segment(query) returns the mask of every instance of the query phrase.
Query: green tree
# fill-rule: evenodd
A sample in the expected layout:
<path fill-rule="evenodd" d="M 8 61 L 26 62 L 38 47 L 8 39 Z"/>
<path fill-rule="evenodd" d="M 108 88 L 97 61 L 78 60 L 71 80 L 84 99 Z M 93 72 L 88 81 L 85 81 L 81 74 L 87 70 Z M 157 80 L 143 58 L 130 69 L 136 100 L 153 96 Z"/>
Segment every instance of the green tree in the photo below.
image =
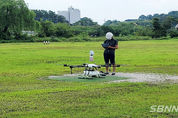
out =
<path fill-rule="evenodd" d="M 34 11 L 36 15 L 35 20 L 40 21 L 40 20 L 47 21 L 45 20 L 52 21 L 54 23 L 59 23 L 57 22 L 64 23 L 68 23 L 68 21 L 64 18 L 66 17 L 55 14 L 55 12 L 54 12 L 50 10 L 51 11 L 41 10 L 32 10 Z"/>
<path fill-rule="evenodd" d="M 104 36 L 105 35 L 103 30 L 102 30 L 101 26 L 94 26 L 90 27 L 90 30 L 88 32 L 89 36 L 96 37 L 100 36 Z"/>
<path fill-rule="evenodd" d="M 139 20 L 147 20 L 147 17 L 145 15 L 141 15 L 139 18 Z"/>
<path fill-rule="evenodd" d="M 102 30 L 104 34 L 103 34 L 104 36 L 107 32 L 111 32 L 114 33 L 114 30 L 112 26 L 103 26 L 105 25 L 101 26 L 101 30 Z"/>
<path fill-rule="evenodd" d="M 140 36 L 152 36 L 153 34 L 152 33 L 152 29 L 149 27 L 137 26 L 135 33 L 135 35 Z"/>
<path fill-rule="evenodd" d="M 171 38 L 178 37 L 178 30 L 174 29 L 172 29 L 169 31 L 169 36 L 170 34 Z"/>
<path fill-rule="evenodd" d="M 74 25 L 88 26 L 93 26 L 98 25 L 97 22 L 93 22 L 92 19 L 85 17 L 83 18 L 81 18 L 81 20 L 73 24 Z"/>
<path fill-rule="evenodd" d="M 56 33 L 55 31 L 56 36 L 60 37 L 64 37 L 68 38 L 72 36 L 73 36 L 73 32 L 71 28 L 68 24 L 63 23 L 60 23 L 56 24 Z"/>
<path fill-rule="evenodd" d="M 166 36 L 166 32 L 163 27 L 162 27 L 158 18 L 154 18 L 153 21 L 153 36 L 151 37 L 156 38 L 158 38 L 164 36 Z"/>
<path fill-rule="evenodd" d="M 163 22 L 162 25 L 165 30 L 169 30 L 172 26 L 172 24 L 174 20 L 174 18 L 172 17 L 166 17 Z"/>
<path fill-rule="evenodd" d="M 13 37 L 17 39 L 21 34 L 22 32 L 22 30 L 30 30 L 34 29 L 35 25 L 35 21 L 34 19 L 35 15 L 34 12 L 30 11 L 24 1 L 25 0 L 0 0 L 0 38 L 5 39 L 9 39 Z"/>
<path fill-rule="evenodd" d="M 39 34 L 40 37 L 44 37 L 47 36 L 48 37 L 56 35 L 55 34 L 55 26 L 53 22 L 49 21 L 41 21 L 41 26 Z"/>
<path fill-rule="evenodd" d="M 119 25 L 117 24 L 121 22 L 116 20 L 110 21 L 112 20 L 108 20 L 102 25 L 106 26 L 113 25 Z"/>

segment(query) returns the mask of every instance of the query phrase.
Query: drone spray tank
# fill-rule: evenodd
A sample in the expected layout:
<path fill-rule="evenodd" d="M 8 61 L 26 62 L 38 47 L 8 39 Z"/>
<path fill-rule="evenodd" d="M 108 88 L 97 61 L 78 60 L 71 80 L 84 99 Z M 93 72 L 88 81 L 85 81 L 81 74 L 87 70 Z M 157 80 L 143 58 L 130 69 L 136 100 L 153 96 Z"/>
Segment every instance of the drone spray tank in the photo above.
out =
<path fill-rule="evenodd" d="M 90 53 L 90 59 L 89 59 L 92 63 L 94 60 L 94 51 L 91 50 Z"/>

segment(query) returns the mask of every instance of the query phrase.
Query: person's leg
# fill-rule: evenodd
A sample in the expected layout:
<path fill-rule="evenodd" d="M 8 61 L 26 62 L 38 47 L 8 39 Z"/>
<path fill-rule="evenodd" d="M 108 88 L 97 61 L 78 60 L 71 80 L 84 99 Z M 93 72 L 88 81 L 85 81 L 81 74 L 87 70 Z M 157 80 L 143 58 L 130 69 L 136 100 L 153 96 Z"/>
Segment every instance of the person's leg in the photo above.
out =
<path fill-rule="evenodd" d="M 113 54 L 115 53 L 111 54 L 111 59 L 110 60 L 113 67 L 113 71 L 112 75 L 115 75 L 116 70 L 115 59 L 115 54 Z"/>
<path fill-rule="evenodd" d="M 115 74 L 116 70 L 116 66 L 117 65 L 113 64 L 113 71 Z"/>
<path fill-rule="evenodd" d="M 109 55 L 106 53 L 104 53 L 104 57 L 106 68 L 106 73 L 110 72 L 109 71 Z"/>
<path fill-rule="evenodd" d="M 106 73 L 109 73 L 109 68 L 106 64 Z"/>

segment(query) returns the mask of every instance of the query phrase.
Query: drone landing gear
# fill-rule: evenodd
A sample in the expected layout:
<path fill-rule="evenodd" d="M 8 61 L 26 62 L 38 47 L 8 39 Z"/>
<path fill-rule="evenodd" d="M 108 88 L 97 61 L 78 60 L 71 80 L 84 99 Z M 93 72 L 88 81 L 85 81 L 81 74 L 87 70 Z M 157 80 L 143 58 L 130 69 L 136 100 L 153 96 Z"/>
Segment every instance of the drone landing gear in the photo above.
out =
<path fill-rule="evenodd" d="M 96 71 L 84 71 L 84 74 L 79 76 L 78 75 L 78 79 L 88 79 L 101 78 L 105 78 L 106 75 L 104 73 Z M 92 72 L 96 73 L 92 75 Z"/>
<path fill-rule="evenodd" d="M 100 77 L 94 76 L 89 77 L 91 76 L 78 76 L 78 79 L 88 79 L 101 78 L 105 78 L 105 76 L 98 76 Z"/>

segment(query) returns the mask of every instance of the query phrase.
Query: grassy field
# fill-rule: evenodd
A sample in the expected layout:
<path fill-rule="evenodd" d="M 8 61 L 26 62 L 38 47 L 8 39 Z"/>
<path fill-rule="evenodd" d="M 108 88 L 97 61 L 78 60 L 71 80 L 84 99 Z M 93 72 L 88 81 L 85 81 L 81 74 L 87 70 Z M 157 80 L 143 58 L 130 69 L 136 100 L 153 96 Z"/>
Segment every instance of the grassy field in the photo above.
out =
<path fill-rule="evenodd" d="M 92 50 L 95 52 L 95 63 L 100 64 L 104 64 L 103 55 L 103 50 L 101 46 L 101 42 L 83 42 L 79 43 L 69 42 L 63 43 L 52 43 L 49 45 L 44 45 L 41 43 L 22 43 L 0 44 L 0 117 L 15 118 L 33 117 L 46 118 L 58 117 L 65 118 L 65 117 L 80 118 L 144 118 L 152 117 L 159 118 L 178 118 L 178 113 L 174 112 L 169 113 L 167 112 L 159 113 L 157 112 L 151 113 L 149 108 L 153 105 L 178 105 L 178 84 L 155 84 L 139 83 L 115 83 L 93 82 L 72 82 L 52 80 L 42 79 L 45 77 L 52 75 L 62 75 L 70 72 L 68 68 L 64 68 L 61 64 L 78 64 L 89 63 L 89 51 Z M 119 42 L 119 50 L 116 51 L 116 57 L 117 63 L 123 66 L 116 71 L 120 72 L 134 72 L 157 73 L 164 73 L 178 75 L 178 41 L 176 38 L 171 40 L 160 40 L 138 41 Z M 82 69 L 75 69 L 75 72 L 81 72 Z"/>

